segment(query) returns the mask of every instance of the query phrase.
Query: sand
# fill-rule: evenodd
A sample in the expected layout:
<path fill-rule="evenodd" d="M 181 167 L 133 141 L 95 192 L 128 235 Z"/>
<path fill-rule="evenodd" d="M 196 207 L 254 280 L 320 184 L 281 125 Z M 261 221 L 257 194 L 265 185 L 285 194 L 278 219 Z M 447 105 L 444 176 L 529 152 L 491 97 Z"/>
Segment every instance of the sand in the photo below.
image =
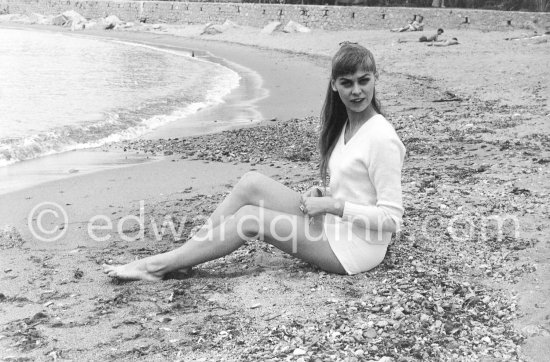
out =
<path fill-rule="evenodd" d="M 398 43 L 397 38 L 414 40 L 419 35 L 372 31 L 325 32 L 316 30 L 308 34 L 259 34 L 259 29 L 243 28 L 212 36 L 200 36 L 196 27 L 171 27 L 168 32 L 84 32 L 84 36 L 102 36 L 155 44 L 205 50 L 259 73 L 269 95 L 252 103 L 265 121 L 247 134 L 248 150 L 217 163 L 216 148 L 232 149 L 222 142 L 225 135 L 194 138 L 190 145 L 138 142 L 109 148 L 138 157 L 151 145 L 159 145 L 153 161 L 66 178 L 0 196 L 0 225 L 6 225 L 0 262 L 0 357 L 14 356 L 28 359 L 141 360 L 251 360 L 316 358 L 377 360 L 384 356 L 431 359 L 543 360 L 549 353 L 549 295 L 548 198 L 549 122 L 549 43 L 538 39 L 505 42 L 505 38 L 529 33 L 522 29 L 506 32 L 448 31 L 462 42 L 458 47 L 432 48 L 419 43 Z M 207 215 L 245 171 L 256 170 L 272 176 L 300 192 L 317 180 L 314 151 L 301 158 L 276 147 L 287 138 L 300 147 L 312 143 L 296 131 L 316 131 L 311 119 L 285 125 L 284 120 L 317 115 L 325 88 L 329 59 L 341 40 L 359 41 L 372 49 L 381 68 L 379 94 L 389 116 L 409 150 L 404 175 L 406 230 L 380 268 L 356 277 L 331 276 L 255 242 L 224 259 L 204 264 L 193 274 L 155 284 L 140 282 L 117 285 L 103 276 L 100 264 L 124 262 L 178 246 L 170 236 L 155 241 L 150 222 L 143 239 L 123 241 L 139 232 L 129 222 L 123 225 L 124 234 L 102 231 L 101 236 L 112 236 L 108 241 L 93 241 L 87 230 L 92 216 L 105 215 L 116 225 L 125 215 L 139 215 L 142 199 L 146 219 L 161 220 L 166 214 L 195 217 L 184 229 L 184 237 L 198 224 L 198 215 Z M 436 228 L 432 241 L 419 237 L 419 222 L 428 215 L 450 216 L 462 213 L 485 215 L 507 213 L 519 217 L 522 236 L 517 240 L 452 243 Z M 430 336 L 413 317 L 396 318 L 394 311 L 429 296 L 446 301 L 448 289 L 463 300 L 462 307 L 445 312 L 448 320 L 424 304 L 412 313 L 426 313 L 425 323 L 434 327 L 442 319 L 449 341 L 433 339 L 432 344 L 415 341 L 413 335 Z M 28 213 L 41 202 L 54 202 L 67 211 L 68 225 L 62 239 L 42 243 L 29 232 Z M 178 137 L 176 128 L 167 128 L 148 139 Z M 463 320 L 463 342 L 447 323 Z M 491 323 L 469 314 L 473 296 L 489 302 L 478 303 L 474 311 Z M 265 137 L 271 134 L 275 144 L 257 147 L 254 137 Z M 47 219 L 46 229 L 61 224 L 59 220 Z M 223 110 L 212 110 L 211 118 L 223 117 Z M 419 328 L 411 333 L 405 328 L 409 322 Z M 487 336 L 491 342 L 473 343 Z M 358 329 L 363 336 L 350 339 Z M 496 309 L 506 315 L 496 318 Z"/>

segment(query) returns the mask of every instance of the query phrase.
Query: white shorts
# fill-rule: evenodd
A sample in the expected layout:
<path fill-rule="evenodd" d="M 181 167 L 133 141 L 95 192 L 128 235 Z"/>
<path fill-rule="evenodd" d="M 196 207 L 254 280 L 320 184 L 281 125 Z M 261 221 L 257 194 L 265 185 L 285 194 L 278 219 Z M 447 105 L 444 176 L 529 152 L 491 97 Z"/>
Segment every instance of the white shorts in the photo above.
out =
<path fill-rule="evenodd" d="M 365 272 L 379 265 L 384 260 L 388 245 L 377 243 L 370 243 L 356 235 L 347 228 L 339 226 L 336 218 L 330 218 L 325 218 L 324 227 L 324 231 L 332 250 L 343 267 L 349 275 Z"/>

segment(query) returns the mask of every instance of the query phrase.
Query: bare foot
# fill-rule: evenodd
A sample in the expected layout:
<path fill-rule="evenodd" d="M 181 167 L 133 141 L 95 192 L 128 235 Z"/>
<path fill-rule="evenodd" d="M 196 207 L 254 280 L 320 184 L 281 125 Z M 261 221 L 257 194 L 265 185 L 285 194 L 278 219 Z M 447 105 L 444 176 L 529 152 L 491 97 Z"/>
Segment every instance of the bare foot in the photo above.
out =
<path fill-rule="evenodd" d="M 156 281 L 160 281 L 163 276 L 161 273 L 148 270 L 146 261 L 142 259 L 141 260 L 137 260 L 127 264 L 114 266 L 115 265 L 111 265 L 103 264 L 104 273 L 106 273 L 109 277 L 117 279 L 126 280 L 137 280 Z"/>

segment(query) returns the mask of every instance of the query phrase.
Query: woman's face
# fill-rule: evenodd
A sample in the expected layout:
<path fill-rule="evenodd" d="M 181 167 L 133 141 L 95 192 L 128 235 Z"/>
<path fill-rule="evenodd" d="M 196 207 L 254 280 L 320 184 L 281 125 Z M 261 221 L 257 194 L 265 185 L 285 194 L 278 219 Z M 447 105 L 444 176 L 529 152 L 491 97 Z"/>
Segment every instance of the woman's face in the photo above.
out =
<path fill-rule="evenodd" d="M 373 98 L 375 86 L 376 76 L 373 72 L 359 70 L 352 74 L 340 76 L 330 82 L 333 90 L 337 91 L 348 112 L 359 113 L 365 112 L 369 107 Z"/>

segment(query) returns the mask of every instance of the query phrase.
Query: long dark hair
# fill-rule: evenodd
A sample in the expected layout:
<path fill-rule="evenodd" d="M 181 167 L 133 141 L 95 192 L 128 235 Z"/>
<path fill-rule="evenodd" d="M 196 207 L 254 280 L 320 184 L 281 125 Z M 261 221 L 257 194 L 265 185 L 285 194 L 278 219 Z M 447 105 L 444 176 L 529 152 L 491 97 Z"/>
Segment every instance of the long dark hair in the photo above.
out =
<path fill-rule="evenodd" d="M 329 80 L 327 92 L 321 115 L 321 132 L 319 142 L 320 156 L 320 170 L 322 183 L 326 186 L 328 162 L 337 140 L 342 131 L 347 119 L 347 113 L 346 108 L 339 96 L 338 92 L 333 90 Z M 374 58 L 371 52 L 360 44 L 349 43 L 343 45 L 333 57 L 332 62 L 331 81 L 336 79 L 340 76 L 354 74 L 357 70 L 361 70 L 377 74 L 376 66 Z M 374 91 L 371 105 L 376 112 L 381 114 L 381 107 L 380 103 L 376 97 L 376 91 Z"/>

